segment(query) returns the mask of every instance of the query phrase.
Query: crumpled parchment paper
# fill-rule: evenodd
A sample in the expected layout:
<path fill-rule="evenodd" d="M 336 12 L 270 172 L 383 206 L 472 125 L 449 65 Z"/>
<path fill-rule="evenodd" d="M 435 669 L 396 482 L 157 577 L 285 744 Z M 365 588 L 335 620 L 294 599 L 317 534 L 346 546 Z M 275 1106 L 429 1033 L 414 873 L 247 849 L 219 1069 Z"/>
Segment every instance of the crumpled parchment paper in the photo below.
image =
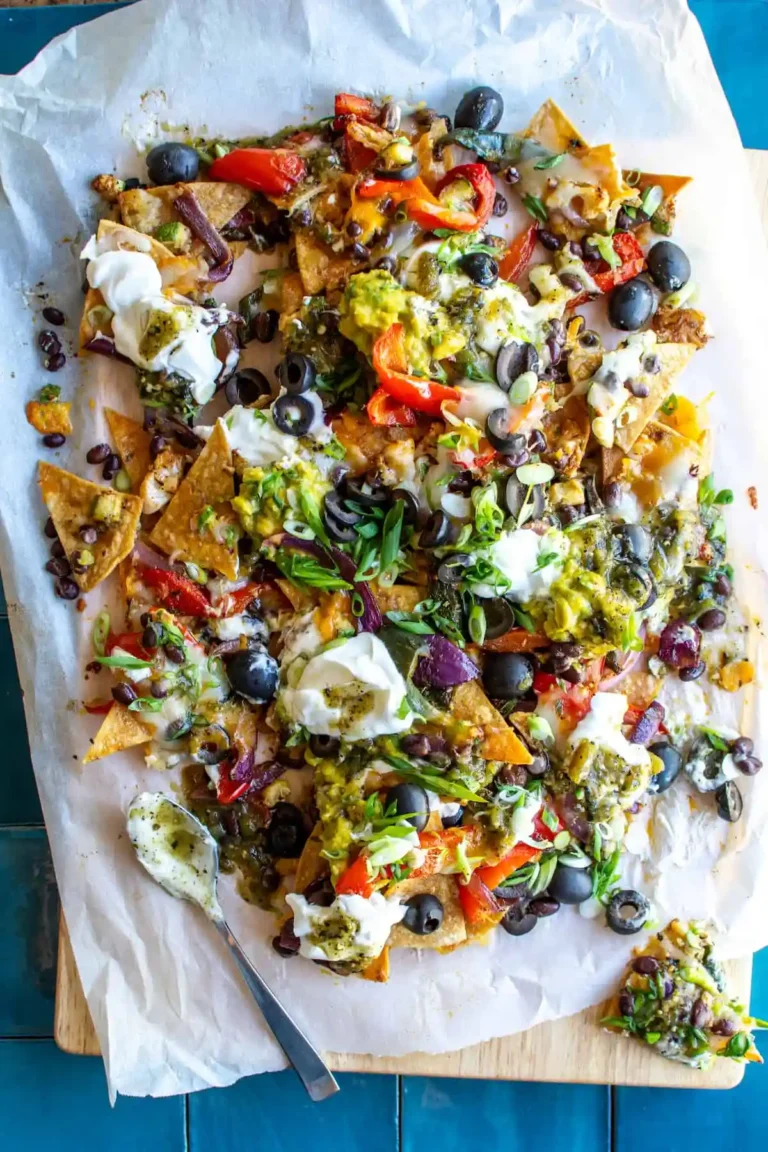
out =
<path fill-rule="evenodd" d="M 453 112 L 461 93 L 476 82 L 491 83 L 505 95 L 507 130 L 522 128 L 545 97 L 556 97 L 592 143 L 613 141 L 625 166 L 693 174 L 695 183 L 681 198 L 677 239 L 687 248 L 715 338 L 687 371 L 683 388 L 697 398 L 717 389 L 711 405 L 718 483 L 735 489 L 728 517 L 730 540 L 739 547 L 739 588 L 758 617 L 764 612 L 766 545 L 745 491 L 751 484 L 768 500 L 764 425 L 765 248 L 739 138 L 697 24 L 680 0 L 471 0 L 451 6 L 439 0 L 237 2 L 216 0 L 192 7 L 180 0 L 145 0 L 56 39 L 19 76 L 0 80 L 0 296 L 3 408 L 0 423 L 0 553 L 33 757 L 68 927 L 113 1091 L 159 1096 L 230 1083 L 244 1075 L 282 1067 L 283 1059 L 216 936 L 195 909 L 170 899 L 139 870 L 125 835 L 123 810 L 138 788 L 170 788 L 170 780 L 145 770 L 138 752 L 82 767 L 81 761 L 99 721 L 82 713 L 81 700 L 99 692 L 81 678 L 101 597 L 92 593 L 84 614 L 54 598 L 41 529 L 45 515 L 36 487 L 37 436 L 24 421 L 24 404 L 46 380 L 37 343 L 42 287 L 69 317 L 68 342 L 74 342 L 81 304 L 79 251 L 92 230 L 97 205 L 88 183 L 96 172 L 142 173 L 136 147 L 180 126 L 234 137 L 329 113 L 336 89 L 389 93 Z M 223 902 L 235 930 L 273 988 L 322 1049 L 380 1054 L 451 1050 L 573 1012 L 604 998 L 627 958 L 628 942 L 568 908 L 521 940 L 497 933 L 490 947 L 471 947 L 446 956 L 395 952 L 391 982 L 385 986 L 335 978 L 307 963 L 280 960 L 270 947 L 271 922 L 223 885 Z M 725 844 L 726 826 L 710 815 L 690 823 L 686 796 L 664 799 L 664 835 L 637 845 L 647 858 L 628 862 L 627 880 L 652 894 L 660 921 L 674 914 L 715 917 L 724 930 L 723 951 L 738 956 L 768 943 L 768 774 L 746 784 L 746 817 Z M 85 450 L 107 437 L 101 409 L 110 400 L 127 413 L 139 411 L 128 370 L 95 356 L 89 364 L 72 358 L 56 380 L 73 401 L 77 433 L 54 459 L 86 475 Z M 728 699 L 724 707 L 738 727 L 741 700 Z M 6 787 L 13 787 L 14 764 L 5 763 Z"/>

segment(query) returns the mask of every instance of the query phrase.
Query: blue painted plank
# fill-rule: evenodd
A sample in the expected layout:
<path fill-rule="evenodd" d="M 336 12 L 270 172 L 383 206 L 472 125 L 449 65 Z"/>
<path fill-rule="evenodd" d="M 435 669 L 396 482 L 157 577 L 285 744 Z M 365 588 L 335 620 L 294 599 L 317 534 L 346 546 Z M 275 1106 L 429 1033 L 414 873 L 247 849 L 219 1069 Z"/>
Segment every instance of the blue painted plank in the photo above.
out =
<path fill-rule="evenodd" d="M 48 41 L 79 24 L 85 23 L 112 10 L 120 5 L 108 3 L 97 3 L 86 6 L 76 5 L 63 5 L 47 8 L 14 8 L 0 12 L 0 73 L 15 73 L 27 64 L 44 46 Z"/>
<path fill-rule="evenodd" d="M 3 930 L 0 935 L 0 1037 L 52 1036 L 58 922 L 58 897 L 46 834 L 43 829 L 0 828 L 0 889 L 3 893 Z"/>
<path fill-rule="evenodd" d="M 766 1139 L 765 1103 L 766 1089 L 766 1073 L 763 1067 L 747 1067 L 742 1083 L 728 1092 L 693 1091 L 666 1089 L 617 1089 L 615 1095 L 615 1152 L 648 1152 L 648 1148 L 659 1148 L 666 1152 L 688 1152 L 695 1148 L 739 1148 L 740 1152 L 763 1152 Z M 768 948 L 755 956 L 751 1004 L 752 1012 L 764 1018 L 768 1013 Z M 763 1055 L 768 1056 L 768 1046 L 763 1042 Z M 768 1034 L 758 1033 L 758 1043 Z"/>
<path fill-rule="evenodd" d="M 397 1079 L 393 1076 L 366 1076 L 350 1074 L 338 1076 L 341 1092 L 329 1100 L 313 1105 L 294 1072 L 284 1072 L 247 1078 L 228 1088 L 197 1093 L 189 1097 L 189 1152 L 231 1152 L 235 1149 L 259 1148 L 267 1152 L 357 1152 L 398 1152 L 397 1112 Z"/>
<path fill-rule="evenodd" d="M 30 757 L 21 691 L 19 684 L 8 620 L 0 617 L 0 729 L 4 741 L 5 779 L 0 791 L 0 825 L 11 824 L 42 824 L 42 815 Z"/>
<path fill-rule="evenodd" d="M 52 1041 L 7 1041 L 0 1041 L 0 1145 L 4 1152 L 27 1152 L 50 1148 L 54 1152 L 123 1152 L 185 1152 L 185 1130 L 184 1099 L 180 1097 L 159 1100 L 119 1098 L 114 1110 L 110 1107 L 102 1062 L 62 1054 Z"/>
<path fill-rule="evenodd" d="M 506 1152 L 528 1152 L 538 1144 L 550 1142 L 548 1132 L 559 1147 L 567 1147 L 569 1152 L 610 1152 L 610 1090 L 602 1087 L 549 1084 L 488 1082 L 413 1077 L 403 1079 L 401 1124 L 403 1133 L 402 1152 L 423 1152 L 438 1145 L 442 1148 L 502 1149 Z"/>

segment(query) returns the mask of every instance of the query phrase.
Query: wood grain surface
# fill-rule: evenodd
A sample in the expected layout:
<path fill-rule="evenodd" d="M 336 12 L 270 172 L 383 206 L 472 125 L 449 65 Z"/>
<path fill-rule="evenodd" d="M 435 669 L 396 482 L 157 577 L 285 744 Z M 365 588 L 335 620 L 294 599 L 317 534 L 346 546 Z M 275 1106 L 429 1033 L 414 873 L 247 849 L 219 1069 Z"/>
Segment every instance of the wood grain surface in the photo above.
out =
<path fill-rule="evenodd" d="M 647 1087 L 730 1088 L 742 1081 L 744 1066 L 722 1059 L 706 1075 L 666 1060 L 632 1041 L 606 1033 L 598 1024 L 602 1009 L 598 1006 L 571 1017 L 537 1026 L 531 1030 L 442 1055 L 417 1053 L 397 1059 L 348 1054 L 326 1054 L 332 1070 L 429 1076 L 625 1085 Z M 83 993 L 63 916 L 59 942 L 54 1033 L 57 1044 L 66 1052 L 83 1055 L 99 1055 L 99 1047 Z M 768 151 L 746 151 L 764 227 L 768 233 Z M 747 1003 L 749 999 L 752 958 L 729 963 L 726 968 L 731 987 Z"/>

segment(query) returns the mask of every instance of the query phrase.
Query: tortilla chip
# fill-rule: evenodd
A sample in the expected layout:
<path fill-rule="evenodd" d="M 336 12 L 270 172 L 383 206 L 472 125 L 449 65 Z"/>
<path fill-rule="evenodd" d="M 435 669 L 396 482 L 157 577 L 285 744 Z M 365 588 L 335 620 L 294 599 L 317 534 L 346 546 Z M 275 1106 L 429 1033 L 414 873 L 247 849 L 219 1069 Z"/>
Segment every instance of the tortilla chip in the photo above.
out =
<path fill-rule="evenodd" d="M 391 894 L 405 901 L 416 895 L 429 894 L 436 896 L 442 903 L 444 912 L 443 921 L 439 929 L 428 935 L 417 935 L 400 924 L 393 926 L 388 943 L 391 948 L 441 949 L 454 947 L 466 941 L 467 930 L 458 894 L 457 879 L 452 875 L 437 874 L 430 876 L 406 879 L 391 889 Z"/>
<path fill-rule="evenodd" d="M 218 420 L 207 443 L 170 502 L 150 537 L 152 543 L 169 554 L 177 554 L 205 569 L 213 568 L 232 581 L 238 578 L 239 564 L 236 532 L 231 546 L 216 538 L 210 530 L 200 531 L 199 518 L 204 509 L 210 506 L 214 509 L 217 525 L 223 522 L 237 528 L 237 520 L 230 504 L 234 496 L 234 474 L 232 456 L 222 422 Z"/>
<path fill-rule="evenodd" d="M 633 170 L 624 170 L 622 174 L 625 181 L 632 181 L 631 186 L 633 190 L 639 193 L 650 187 L 657 186 L 661 187 L 665 201 L 673 198 L 688 185 L 692 182 L 693 178 L 688 176 L 680 176 L 640 172 Z"/>
<path fill-rule="evenodd" d="M 542 454 L 545 461 L 553 466 L 557 473 L 567 478 L 573 476 L 579 469 L 589 442 L 591 428 L 585 395 L 569 397 L 562 406 L 546 416 L 543 421 L 543 429 L 550 447 Z"/>
<path fill-rule="evenodd" d="M 343 287 L 357 266 L 350 255 L 338 254 L 307 230 L 300 230 L 295 237 L 295 242 L 298 265 L 305 293 L 311 295 L 337 290 Z"/>
<path fill-rule="evenodd" d="M 95 544 L 87 546 L 95 561 L 82 573 L 73 573 L 73 577 L 82 591 L 89 591 L 105 578 L 130 552 L 134 543 L 142 507 L 141 500 L 137 497 L 95 484 L 46 462 L 39 462 L 39 482 L 42 496 L 70 563 L 74 553 L 86 550 L 79 533 L 80 527 L 94 522 L 94 505 L 101 497 L 107 497 L 114 511 L 114 520 L 100 536 Z"/>
<path fill-rule="evenodd" d="M 176 255 L 167 247 L 150 236 L 113 220 L 103 219 L 99 223 L 96 238 L 100 241 L 108 239 L 115 248 L 133 250 L 150 255 L 160 270 L 164 289 L 172 287 L 181 294 L 194 290 L 206 277 L 208 270 L 208 264 L 199 254 L 187 255 Z M 99 292 L 99 303 L 104 303 Z"/>
<path fill-rule="evenodd" d="M 329 869 L 328 862 L 321 854 L 322 850 L 322 824 L 317 822 L 305 844 L 300 855 L 295 875 L 295 888 L 298 893 L 303 893 L 310 884 L 328 873 Z"/>
<path fill-rule="evenodd" d="M 537 111 L 522 134 L 523 137 L 535 140 L 553 153 L 570 152 L 576 156 L 588 151 L 588 146 L 576 128 L 557 104 L 549 98 Z"/>
<path fill-rule="evenodd" d="M 130 478 L 132 490 L 137 491 L 147 472 L 150 463 L 149 446 L 151 438 L 140 423 L 123 415 L 112 409 L 106 407 L 105 414 L 112 438 L 124 469 Z"/>
<path fill-rule="evenodd" d="M 191 184 L 166 185 L 147 189 L 131 189 L 119 194 L 118 201 L 123 224 L 149 235 L 159 226 L 178 219 L 173 207 L 174 200 L 184 191 L 191 191 L 210 222 L 217 230 L 223 227 L 252 200 L 253 192 L 241 185 L 227 182 L 202 181 Z"/>
<path fill-rule="evenodd" d="M 466 721 L 481 727 L 503 728 L 506 722 L 503 716 L 491 703 L 477 681 L 473 680 L 455 687 L 450 706 L 450 714 L 454 719 Z"/>
<path fill-rule="evenodd" d="M 387 982 L 390 974 L 390 969 L 389 946 L 386 944 L 381 953 L 371 961 L 360 973 L 363 979 L 374 982 Z"/>
<path fill-rule="evenodd" d="M 376 586 L 373 590 L 376 601 L 382 614 L 393 611 L 413 612 L 416 607 L 425 597 L 425 592 L 423 588 L 410 585 L 394 585 L 390 587 Z"/>
<path fill-rule="evenodd" d="M 601 481 L 603 486 L 618 478 L 621 472 L 625 455 L 622 449 L 614 447 L 610 448 L 601 447 Z"/>
<path fill-rule="evenodd" d="M 649 422 L 633 447 L 631 455 L 623 456 L 615 474 L 624 482 L 628 482 L 640 503 L 646 507 L 654 507 L 664 499 L 663 474 L 669 463 L 687 453 L 691 466 L 698 466 L 702 475 L 701 464 L 706 438 L 700 443 L 688 438 L 671 428 L 654 419 Z"/>
<path fill-rule="evenodd" d="M 136 713 L 130 712 L 126 706 L 116 703 L 111 707 L 94 739 L 91 747 L 83 760 L 84 764 L 98 760 L 117 752 L 125 750 L 151 740 L 153 736 L 153 729 L 143 722 Z"/>
<path fill-rule="evenodd" d="M 502 727 L 485 727 L 485 737 L 479 753 L 483 759 L 503 762 L 515 765 L 526 765 L 533 762 L 533 757 L 526 747 L 510 726 Z"/>
<path fill-rule="evenodd" d="M 105 307 L 103 295 L 99 290 L 88 288 L 85 297 L 79 329 L 79 347 L 81 351 L 96 335 L 101 334 L 112 337 L 112 331 L 111 312 L 107 311 L 105 315 L 101 317 L 98 327 L 92 320 L 92 314 L 96 308 Z"/>
<path fill-rule="evenodd" d="M 641 373 L 641 377 L 650 385 L 650 393 L 646 398 L 634 400 L 623 411 L 631 414 L 630 420 L 616 431 L 615 444 L 626 453 L 630 450 L 650 420 L 672 390 L 676 379 L 691 359 L 696 350 L 695 346 L 691 344 L 662 343 L 657 345 L 655 351 L 661 362 L 661 370 L 654 375 Z"/>
<path fill-rule="evenodd" d="M 70 416 L 71 403 L 58 401 L 48 402 L 30 401 L 26 406 L 26 415 L 28 423 L 37 431 L 42 434 L 58 433 L 68 435 L 73 431 Z"/>
<path fill-rule="evenodd" d="M 143 503 L 143 510 L 146 515 L 154 514 L 166 506 L 177 491 L 183 477 L 185 465 L 189 457 L 185 451 L 173 445 L 169 445 L 158 454 L 149 468 L 142 482 L 140 492 Z"/>

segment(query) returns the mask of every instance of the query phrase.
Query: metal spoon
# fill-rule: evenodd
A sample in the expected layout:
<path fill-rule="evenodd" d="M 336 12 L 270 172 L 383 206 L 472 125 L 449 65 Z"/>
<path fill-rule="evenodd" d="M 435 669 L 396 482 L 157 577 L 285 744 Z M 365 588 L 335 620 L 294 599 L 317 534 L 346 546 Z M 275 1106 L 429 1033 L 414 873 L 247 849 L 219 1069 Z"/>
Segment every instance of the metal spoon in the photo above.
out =
<path fill-rule="evenodd" d="M 313 1101 L 323 1100 L 340 1090 L 338 1084 L 318 1053 L 277 999 L 249 960 L 226 922 L 217 897 L 219 866 L 218 845 L 206 827 L 194 816 L 165 794 L 144 792 L 135 797 L 128 809 L 127 829 L 138 859 L 154 880 L 173 896 L 194 903 L 204 911 L 228 946 L 248 987 L 275 1037 L 303 1083 Z"/>

